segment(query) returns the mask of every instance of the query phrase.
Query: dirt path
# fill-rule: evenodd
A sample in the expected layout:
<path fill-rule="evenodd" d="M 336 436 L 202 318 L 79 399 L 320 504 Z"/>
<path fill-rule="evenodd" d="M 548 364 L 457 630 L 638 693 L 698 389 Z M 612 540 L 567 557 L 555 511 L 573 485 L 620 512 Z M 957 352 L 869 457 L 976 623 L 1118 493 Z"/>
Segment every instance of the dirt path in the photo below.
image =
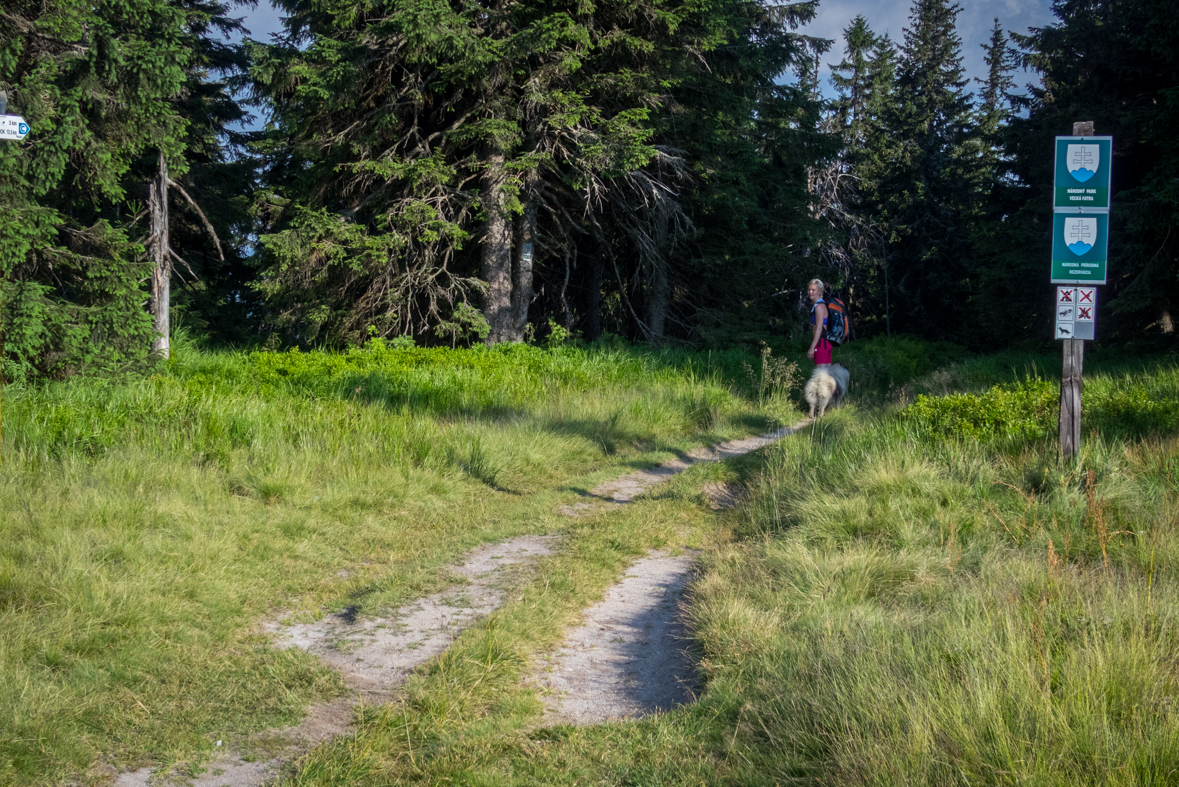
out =
<path fill-rule="evenodd" d="M 284 765 L 317 744 L 348 731 L 357 699 L 370 703 L 386 702 L 414 668 L 441 654 L 462 631 L 503 604 L 513 568 L 522 568 L 542 556 L 550 554 L 557 538 L 546 536 L 526 536 L 479 548 L 468 555 L 464 563 L 450 570 L 460 580 L 446 591 L 407 604 L 389 619 L 375 618 L 356 620 L 354 609 L 313 623 L 286 625 L 279 621 L 262 624 L 280 647 L 295 647 L 312 653 L 341 672 L 350 690 L 347 697 L 312 707 L 301 724 L 295 727 L 266 731 L 229 747 L 206 765 L 203 774 L 189 778 L 176 772 L 156 773 L 150 767 L 118 775 L 115 787 L 142 787 L 164 785 L 184 785 L 194 787 L 256 787 L 279 775 Z"/>
<path fill-rule="evenodd" d="M 603 483 L 591 491 L 588 496 L 594 500 L 585 500 L 560 508 L 561 513 L 571 516 L 585 516 L 612 505 L 627 504 L 651 488 L 699 463 L 720 461 L 744 455 L 773 443 L 809 424 L 808 419 L 791 426 L 760 435 L 726 442 L 713 447 L 705 447 L 694 449 L 683 458 L 677 458 L 653 468 L 634 472 Z"/>
<path fill-rule="evenodd" d="M 583 624 L 568 635 L 560 650 L 546 658 L 539 682 L 545 687 L 546 723 L 592 724 L 664 711 L 694 700 L 693 666 L 684 651 L 687 632 L 678 614 L 695 554 L 670 555 L 654 552 L 633 564 L 623 580 L 608 590 L 603 600 L 586 611 Z"/>
<path fill-rule="evenodd" d="M 685 652 L 688 633 L 682 622 L 681 610 L 695 555 L 687 554 L 675 556 L 654 550 L 631 566 L 622 581 L 608 589 L 603 600 L 585 612 L 582 625 L 570 633 L 560 649 L 544 658 L 537 681 L 545 688 L 546 723 L 592 724 L 664 711 L 694 700 L 695 681 L 691 660 Z M 591 494 L 602 502 L 583 502 L 562 510 L 565 514 L 580 516 L 608 505 L 628 504 L 645 491 L 696 464 L 741 456 L 770 444 L 811 423 L 806 420 L 782 430 L 691 451 L 686 459 L 677 459 L 653 469 L 631 473 L 598 486 Z M 734 506 L 740 493 L 725 484 L 707 484 L 705 490 L 715 510 Z"/>
<path fill-rule="evenodd" d="M 117 775 L 114 787 L 260 787 L 280 774 L 284 766 L 317 744 L 348 732 L 356 702 L 386 703 L 414 668 L 441 654 L 464 629 L 502 605 L 513 568 L 521 569 L 552 551 L 556 537 L 525 536 L 474 550 L 461 565 L 449 569 L 458 581 L 446 591 L 407 604 L 389 618 L 356 619 L 354 609 L 307 624 L 263 623 L 278 645 L 306 650 L 341 672 L 350 690 L 348 697 L 313 706 L 299 726 L 265 731 L 241 741 L 231 741 L 194 777 L 146 768 Z M 584 624 L 572 633 L 560 650 L 548 657 L 541 683 L 547 688 L 545 721 L 588 724 L 662 711 L 693 700 L 691 663 L 682 650 L 686 635 L 678 615 L 694 556 L 653 552 L 633 565 L 623 580 L 608 591 L 603 601 L 586 611 Z M 631 503 L 637 496 L 693 465 L 740 456 L 770 444 L 810 422 L 806 421 L 791 427 L 690 452 L 686 457 L 602 483 L 589 494 L 597 502 L 581 502 L 561 510 L 575 516 L 605 507 Z M 708 491 L 716 507 L 728 507 L 736 501 L 732 493 L 714 484 L 721 492 Z"/>

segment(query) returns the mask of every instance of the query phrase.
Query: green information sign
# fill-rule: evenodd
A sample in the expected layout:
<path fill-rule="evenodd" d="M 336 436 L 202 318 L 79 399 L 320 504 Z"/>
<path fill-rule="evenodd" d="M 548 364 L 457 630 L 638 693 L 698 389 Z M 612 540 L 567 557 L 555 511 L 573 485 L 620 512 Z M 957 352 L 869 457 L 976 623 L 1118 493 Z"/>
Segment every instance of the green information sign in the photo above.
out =
<path fill-rule="evenodd" d="M 1055 149 L 1054 210 L 1109 210 L 1112 156 L 1112 137 L 1098 137 L 1060 136 L 1055 138 Z"/>
<path fill-rule="evenodd" d="M 1109 213 L 1059 212 L 1054 214 L 1053 230 L 1051 283 L 1106 284 Z"/>

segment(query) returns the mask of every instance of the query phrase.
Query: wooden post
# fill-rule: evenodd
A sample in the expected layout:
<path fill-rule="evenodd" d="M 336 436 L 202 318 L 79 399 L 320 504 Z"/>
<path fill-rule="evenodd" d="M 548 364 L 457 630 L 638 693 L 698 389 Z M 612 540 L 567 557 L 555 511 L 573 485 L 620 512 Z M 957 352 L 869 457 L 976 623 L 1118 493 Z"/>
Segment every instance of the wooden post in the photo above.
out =
<path fill-rule="evenodd" d="M 1062 458 L 1067 461 L 1075 457 L 1080 448 L 1081 432 L 1084 342 L 1080 339 L 1063 339 L 1063 360 L 1061 386 L 1059 435 Z M 1091 121 L 1073 123 L 1073 136 L 1094 136 L 1094 125 Z"/>
<path fill-rule="evenodd" d="M 1064 459 L 1071 460 L 1079 450 L 1081 434 L 1082 396 L 1082 384 L 1084 339 L 1065 339 L 1063 343 L 1063 361 L 1060 408 L 1060 436 L 1061 452 Z"/>

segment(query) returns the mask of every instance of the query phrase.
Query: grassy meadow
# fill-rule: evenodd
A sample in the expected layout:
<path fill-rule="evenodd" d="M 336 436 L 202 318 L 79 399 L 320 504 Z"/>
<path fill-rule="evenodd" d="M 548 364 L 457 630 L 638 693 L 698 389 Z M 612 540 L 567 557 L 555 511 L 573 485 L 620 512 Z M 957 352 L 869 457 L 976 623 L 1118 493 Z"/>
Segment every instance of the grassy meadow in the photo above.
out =
<path fill-rule="evenodd" d="M 1087 357 L 1083 455 L 1066 466 L 1055 455 L 1057 354 L 969 357 L 957 348 L 895 338 L 851 345 L 841 355 L 853 372 L 853 399 L 810 430 L 724 465 L 696 466 L 625 508 L 569 519 L 556 510 L 606 478 L 671 457 L 692 445 L 755 432 L 798 416 L 796 381 L 774 356 L 559 347 L 453 351 L 375 346 L 346 353 L 210 354 L 187 350 L 150 378 L 4 389 L 0 490 L 0 784 L 103 784 L 102 765 L 183 764 L 198 771 L 216 742 L 296 720 L 306 704 L 340 694 L 340 681 L 307 655 L 271 649 L 256 622 L 279 611 L 357 608 L 375 614 L 443 586 L 443 567 L 479 543 L 526 533 L 561 534 L 562 543 L 487 621 L 465 632 L 445 655 L 410 679 L 402 702 L 359 710 L 355 734 L 310 751 L 284 783 L 295 785 L 1083 784 L 1164 785 L 1179 779 L 1176 609 L 1179 601 L 1179 365 L 1172 356 L 1132 360 L 1096 352 Z M 699 703 L 658 717 L 586 728 L 542 727 L 533 665 L 636 556 L 653 547 L 704 549 L 690 609 L 701 676 Z M 714 512 L 700 493 L 707 481 L 742 483 L 749 490 L 736 510 Z"/>
<path fill-rule="evenodd" d="M 350 353 L 201 353 L 181 346 L 173 361 L 146 378 L 80 380 L 3 390 L 0 503 L 0 784 L 101 783 L 103 764 L 124 768 L 147 763 L 199 763 L 217 740 L 296 721 L 308 703 L 340 693 L 339 679 L 304 654 L 274 650 L 255 628 L 258 620 L 279 610 L 356 607 L 367 614 L 443 586 L 442 568 L 479 543 L 525 533 L 561 532 L 569 527 L 554 509 L 607 477 L 666 460 L 691 446 L 759 431 L 792 411 L 790 403 L 763 384 L 759 360 L 738 354 L 644 353 L 630 350 L 510 347 L 461 351 L 387 347 L 378 342 Z M 598 585 L 649 543 L 622 527 L 616 537 L 592 547 L 607 552 Z M 736 376 L 747 395 L 723 381 Z"/>

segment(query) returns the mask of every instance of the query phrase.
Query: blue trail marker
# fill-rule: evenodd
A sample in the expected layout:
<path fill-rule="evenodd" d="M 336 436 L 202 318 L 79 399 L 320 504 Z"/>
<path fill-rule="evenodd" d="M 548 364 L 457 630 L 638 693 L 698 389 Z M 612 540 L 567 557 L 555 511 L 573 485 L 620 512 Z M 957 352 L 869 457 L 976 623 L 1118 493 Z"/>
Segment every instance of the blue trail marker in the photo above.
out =
<path fill-rule="evenodd" d="M 0 140 L 22 140 L 30 131 L 30 126 L 24 121 L 23 117 L 15 115 L 0 115 Z"/>

